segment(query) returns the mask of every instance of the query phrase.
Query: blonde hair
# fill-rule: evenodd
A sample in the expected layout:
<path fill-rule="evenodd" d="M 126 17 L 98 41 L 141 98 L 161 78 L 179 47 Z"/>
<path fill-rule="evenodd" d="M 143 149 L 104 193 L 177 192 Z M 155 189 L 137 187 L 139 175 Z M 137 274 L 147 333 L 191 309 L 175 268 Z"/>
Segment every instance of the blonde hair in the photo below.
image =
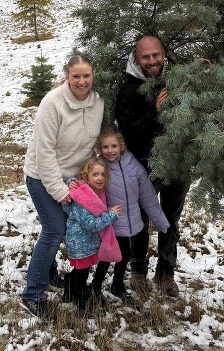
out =
<path fill-rule="evenodd" d="M 68 75 L 69 71 L 69 67 L 70 68 L 74 65 L 82 63 L 86 63 L 88 65 L 92 68 L 92 65 L 89 59 L 83 55 L 79 54 L 78 55 L 72 56 L 69 60 L 66 66 L 65 67 L 66 74 Z"/>
<path fill-rule="evenodd" d="M 104 171 L 105 185 L 106 187 L 108 185 L 109 177 L 109 168 L 106 163 L 103 159 L 98 157 L 93 157 L 95 158 L 88 159 L 84 164 L 80 170 L 78 176 L 78 178 L 84 180 L 87 184 L 88 180 L 88 176 L 89 174 L 92 170 L 95 165 L 100 165 L 104 167 Z"/>
<path fill-rule="evenodd" d="M 66 80 L 69 73 L 69 69 L 74 65 L 76 64 L 85 63 L 89 65 L 92 69 L 92 65 L 91 62 L 88 58 L 83 55 L 79 54 L 72 56 L 67 63 L 67 64 L 64 65 L 64 71 L 66 76 L 59 81 L 59 82 L 54 85 L 54 89 L 55 88 L 63 84 Z"/>
<path fill-rule="evenodd" d="M 96 141 L 94 149 L 95 149 L 96 154 L 101 155 L 102 151 L 102 141 L 104 138 L 114 136 L 117 140 L 121 150 L 122 153 L 126 147 L 126 146 L 123 135 L 122 134 L 116 127 L 111 127 L 102 131 L 98 137 Z"/>

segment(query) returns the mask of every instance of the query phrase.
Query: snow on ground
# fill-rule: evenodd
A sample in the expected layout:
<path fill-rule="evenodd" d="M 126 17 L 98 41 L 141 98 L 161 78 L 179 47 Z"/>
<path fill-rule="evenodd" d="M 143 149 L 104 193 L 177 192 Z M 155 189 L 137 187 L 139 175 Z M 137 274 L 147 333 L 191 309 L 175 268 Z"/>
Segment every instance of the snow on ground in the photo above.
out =
<path fill-rule="evenodd" d="M 179 322 L 175 321 L 173 332 L 165 336 L 158 335 L 149 327 L 140 333 L 130 331 L 129 321 L 123 317 L 125 309 L 118 303 L 117 308 L 120 315 L 120 326 L 113 334 L 111 345 L 117 345 L 117 350 L 129 350 L 118 345 L 130 345 L 130 350 L 133 345 L 142 350 L 168 350 L 172 351 L 215 350 L 220 350 L 224 348 L 224 274 L 223 270 L 224 262 L 224 244 L 223 240 L 224 228 L 223 219 L 214 221 L 202 211 L 195 214 L 190 204 L 186 203 L 181 222 L 181 237 L 178 249 L 178 263 L 176 275 L 176 280 L 180 288 L 180 301 L 164 303 L 164 308 L 168 308 L 170 303 Z M 20 106 L 26 97 L 20 93 L 22 85 L 26 80 L 26 76 L 35 62 L 35 57 L 40 55 L 39 43 L 43 51 L 43 55 L 49 58 L 48 63 L 55 65 L 55 71 L 60 79 L 63 75 L 63 66 L 74 45 L 74 41 L 79 31 L 80 23 L 75 23 L 71 16 L 72 10 L 78 1 L 66 0 L 54 1 L 55 27 L 54 38 L 45 42 L 21 44 L 12 44 L 11 39 L 19 36 L 19 27 L 12 22 L 10 15 L 15 9 L 15 2 L 8 0 L 0 3 L 0 29 L 1 33 L 0 42 L 1 51 L 0 86 L 0 121 L 3 114 L 10 113 L 20 120 L 19 126 L 15 129 L 11 130 L 10 124 L 1 125 L 1 136 L 11 132 L 13 141 L 26 146 L 32 130 L 35 108 L 25 109 Z M 38 219 L 34 208 L 25 186 L 21 185 L 15 189 L 0 192 L 0 286 L 4 287 L 0 293 L 0 303 L 7 300 L 9 296 L 17 301 L 25 283 L 26 271 L 32 249 L 40 229 Z M 32 322 L 35 328 L 36 319 L 27 318 L 23 316 L 18 324 L 23 332 L 23 343 L 16 337 L 9 333 L 9 323 L 6 317 L 0 317 L 0 350 L 1 348 L 1 339 L 9 335 L 8 344 L 4 351 L 18 350 L 20 351 L 35 350 L 35 345 L 41 345 L 42 336 L 37 327 L 35 338 L 25 332 Z M 152 279 L 155 270 L 156 258 L 153 251 L 150 258 L 148 280 Z M 85 344 L 85 350 L 97 350 L 93 335 L 90 331 L 93 326 L 89 327 L 90 340 Z M 68 269 L 68 264 L 59 252 L 58 256 L 59 270 L 63 272 Z M 151 239 L 151 246 L 155 251 L 157 236 L 154 232 Z M 198 319 L 193 317 L 193 301 L 198 307 Z M 105 292 L 106 296 L 113 305 L 114 302 L 109 293 Z M 151 297 L 145 304 L 145 310 L 150 306 Z M 20 316 L 19 312 L 15 311 L 16 321 Z M 107 278 L 107 283 L 111 283 L 111 276 Z M 67 350 L 61 347 L 60 351 Z"/>
<path fill-rule="evenodd" d="M 79 2 L 79 0 L 71 1 L 65 0 L 63 1 L 53 1 L 53 7 L 52 12 L 54 15 L 56 22 L 54 26 L 54 38 L 46 41 L 26 43 L 24 44 L 12 44 L 11 39 L 14 39 L 21 35 L 19 25 L 12 22 L 11 13 L 17 11 L 14 1 L 2 1 L 0 5 L 0 29 L 2 34 L 0 38 L 0 44 L 1 50 L 0 54 L 1 60 L 1 67 L 0 74 L 1 84 L 0 88 L 1 108 L 0 112 L 13 113 L 24 110 L 18 106 L 22 103 L 26 96 L 20 93 L 22 84 L 26 82 L 25 74 L 30 73 L 31 66 L 36 63 L 35 58 L 40 57 L 42 48 L 42 55 L 49 59 L 47 63 L 55 66 L 55 72 L 59 78 L 64 76 L 63 67 L 67 60 L 67 56 L 70 55 L 74 46 L 74 42 L 80 27 L 80 23 L 72 18 L 72 12 L 74 8 Z M 6 96 L 8 92 L 12 95 Z"/>

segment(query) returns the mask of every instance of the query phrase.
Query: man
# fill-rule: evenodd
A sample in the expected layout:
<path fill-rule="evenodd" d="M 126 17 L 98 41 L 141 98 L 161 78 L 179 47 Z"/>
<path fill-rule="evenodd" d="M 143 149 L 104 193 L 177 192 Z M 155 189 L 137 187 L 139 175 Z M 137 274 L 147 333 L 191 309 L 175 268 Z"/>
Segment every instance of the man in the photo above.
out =
<path fill-rule="evenodd" d="M 161 77 L 165 76 L 167 66 L 167 62 L 162 44 L 158 38 L 151 36 L 145 36 L 136 43 L 136 48 L 129 56 L 126 71 L 126 79 L 117 96 L 116 115 L 118 126 L 124 137 L 128 148 L 144 166 L 147 170 L 148 164 L 148 160 L 153 143 L 154 138 L 162 132 L 162 127 L 158 122 L 158 114 L 167 96 L 167 91 L 165 87 L 162 83 L 157 85 L 153 90 L 150 96 L 147 97 L 139 93 L 139 88 L 145 81 L 149 77 Z M 154 183 L 157 192 L 160 193 L 160 201 L 163 209 L 171 226 L 166 234 L 158 232 L 158 258 L 154 281 L 166 295 L 177 297 L 179 292 L 178 287 L 174 280 L 174 269 L 176 265 L 177 253 L 177 243 L 179 238 L 178 227 L 178 223 L 184 203 L 186 194 L 190 186 L 178 180 L 173 181 L 169 186 L 164 186 L 158 178 Z M 131 268 L 132 272 L 131 283 L 137 286 L 141 285 L 146 287 L 146 277 L 149 259 L 147 257 L 148 243 L 149 237 L 146 229 L 141 236 L 135 236 L 131 242 L 132 254 Z"/>

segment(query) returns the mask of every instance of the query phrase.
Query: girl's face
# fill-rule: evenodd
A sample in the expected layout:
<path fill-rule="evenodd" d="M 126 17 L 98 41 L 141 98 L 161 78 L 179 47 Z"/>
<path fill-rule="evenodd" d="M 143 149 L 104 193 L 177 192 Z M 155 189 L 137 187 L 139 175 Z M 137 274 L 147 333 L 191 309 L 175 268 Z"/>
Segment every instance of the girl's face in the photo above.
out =
<path fill-rule="evenodd" d="M 70 88 L 77 100 L 83 101 L 83 100 L 87 99 L 89 93 L 92 88 L 93 80 L 93 73 L 92 68 L 89 64 L 85 63 L 78 63 L 80 64 L 75 64 L 69 68 L 68 74 L 67 78 L 70 85 Z"/>
<path fill-rule="evenodd" d="M 95 164 L 90 172 L 89 171 L 88 178 L 88 183 L 95 192 L 98 193 L 105 185 L 105 180 L 104 167 L 98 164 Z"/>
<path fill-rule="evenodd" d="M 110 136 L 102 138 L 102 154 L 107 160 L 112 161 L 119 159 L 120 159 L 121 153 L 122 151 L 117 139 L 115 136 Z"/>

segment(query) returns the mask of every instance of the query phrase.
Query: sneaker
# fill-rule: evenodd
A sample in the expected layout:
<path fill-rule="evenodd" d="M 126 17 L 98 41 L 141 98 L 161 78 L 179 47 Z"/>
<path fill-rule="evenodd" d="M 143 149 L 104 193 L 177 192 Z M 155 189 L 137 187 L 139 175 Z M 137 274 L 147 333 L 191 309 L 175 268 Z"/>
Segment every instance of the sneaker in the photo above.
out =
<path fill-rule="evenodd" d="M 130 280 L 130 284 L 131 288 L 139 294 L 142 294 L 147 293 L 151 291 L 151 288 L 149 284 L 145 275 L 141 273 L 133 271 L 132 270 Z"/>
<path fill-rule="evenodd" d="M 41 317 L 48 318 L 49 316 L 48 302 L 46 300 L 38 301 L 32 300 L 28 300 L 22 299 L 21 303 L 20 301 L 20 306 L 24 309 L 28 311 L 32 316 L 37 317 Z"/>
<path fill-rule="evenodd" d="M 118 288 L 112 284 L 111 289 L 111 293 L 115 296 L 121 299 L 123 302 L 132 301 L 132 299 L 133 299 L 131 294 L 127 292 L 127 291 L 124 286 L 120 288 Z"/>
<path fill-rule="evenodd" d="M 169 274 L 166 274 L 162 277 L 155 275 L 154 279 L 153 279 L 156 284 L 157 284 L 161 291 L 171 297 L 178 297 L 179 295 L 179 289 L 175 281 L 174 280 L 173 276 Z"/>
<path fill-rule="evenodd" d="M 62 279 L 62 278 L 58 276 L 59 277 L 57 277 L 53 280 L 49 282 L 48 290 L 55 291 L 57 291 L 64 288 L 64 279 Z"/>

